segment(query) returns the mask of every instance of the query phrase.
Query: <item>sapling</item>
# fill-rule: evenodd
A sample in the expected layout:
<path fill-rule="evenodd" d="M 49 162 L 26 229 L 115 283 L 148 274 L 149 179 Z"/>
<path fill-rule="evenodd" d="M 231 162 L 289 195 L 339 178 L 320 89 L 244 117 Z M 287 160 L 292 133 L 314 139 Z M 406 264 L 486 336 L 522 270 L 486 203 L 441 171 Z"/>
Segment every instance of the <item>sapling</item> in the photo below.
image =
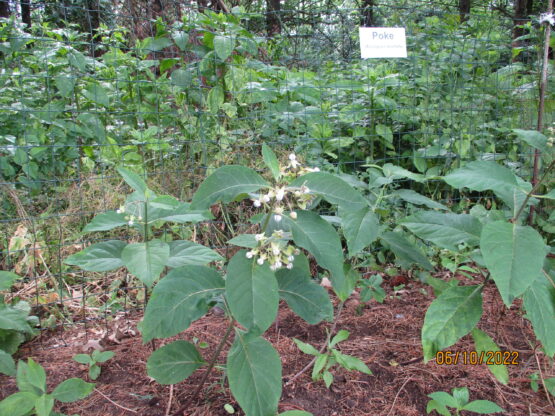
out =
<path fill-rule="evenodd" d="M 448 408 L 454 408 L 455 415 L 459 416 L 461 411 L 468 411 L 483 414 L 489 414 L 501 412 L 505 413 L 505 410 L 500 407 L 495 403 L 487 400 L 476 400 L 469 403 L 469 393 L 468 388 L 464 387 L 460 388 L 454 388 L 451 395 L 445 392 L 435 392 L 428 395 L 432 400 L 428 402 L 426 411 L 429 415 L 433 410 L 443 416 L 452 416 L 451 410 L 450 412 Z"/>
<path fill-rule="evenodd" d="M 90 354 L 78 354 L 72 357 L 74 361 L 79 362 L 77 363 L 88 365 L 89 369 L 88 373 L 91 380 L 96 380 L 101 372 L 101 368 L 99 364 L 107 361 L 112 358 L 116 354 L 112 351 L 103 351 L 95 350 Z"/>

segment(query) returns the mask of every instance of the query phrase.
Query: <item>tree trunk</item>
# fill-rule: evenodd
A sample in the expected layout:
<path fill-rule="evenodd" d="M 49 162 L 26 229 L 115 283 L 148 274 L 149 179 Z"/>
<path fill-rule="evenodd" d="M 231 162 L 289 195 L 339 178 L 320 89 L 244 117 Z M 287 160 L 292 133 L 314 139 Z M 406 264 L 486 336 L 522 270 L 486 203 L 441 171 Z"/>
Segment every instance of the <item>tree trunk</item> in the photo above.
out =
<path fill-rule="evenodd" d="M 361 26 L 366 27 L 370 27 L 374 26 L 374 0 L 363 0 L 361 10 Z"/>
<path fill-rule="evenodd" d="M 272 37 L 277 34 L 281 33 L 281 23 L 279 14 L 281 9 L 281 5 L 280 0 L 267 0 L 267 12 L 266 19 L 267 33 L 268 37 Z"/>
<path fill-rule="evenodd" d="M 98 0 L 87 0 L 88 18 L 88 29 L 90 34 L 91 44 L 91 54 L 96 57 L 100 56 L 99 52 L 96 48 L 97 45 L 101 44 L 102 38 L 99 33 L 100 19 L 100 5 Z"/>
<path fill-rule="evenodd" d="M 515 0 L 514 7 L 513 40 L 519 37 L 524 35 L 524 29 L 518 26 L 525 24 L 528 18 L 527 5 L 528 7 L 528 0 Z M 519 46 L 514 43 L 513 41 L 513 46 Z"/>
<path fill-rule="evenodd" d="M 0 0 L 0 17 L 9 18 L 10 16 L 10 10 L 8 0 Z"/>
<path fill-rule="evenodd" d="M 27 24 L 27 27 L 30 28 L 32 23 L 31 20 L 31 1 L 29 0 L 22 0 L 20 1 L 21 9 L 21 18 L 23 23 Z"/>
<path fill-rule="evenodd" d="M 459 0 L 459 6 L 460 22 L 463 22 L 467 20 L 471 10 L 471 0 Z"/>

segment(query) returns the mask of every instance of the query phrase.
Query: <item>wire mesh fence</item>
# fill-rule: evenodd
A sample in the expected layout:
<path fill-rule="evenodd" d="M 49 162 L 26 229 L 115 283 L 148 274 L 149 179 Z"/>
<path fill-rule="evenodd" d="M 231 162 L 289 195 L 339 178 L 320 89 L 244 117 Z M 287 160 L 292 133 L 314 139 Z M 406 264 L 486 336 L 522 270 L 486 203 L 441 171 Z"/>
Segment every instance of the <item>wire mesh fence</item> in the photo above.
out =
<path fill-rule="evenodd" d="M 141 2 L 128 0 L 116 2 L 32 2 L 31 22 L 21 23 L 25 11 L 19 3 L 7 1 L 9 16 L 0 21 L 0 164 L 2 201 L 0 219 L 0 267 L 23 277 L 9 296 L 31 302 L 44 330 L 60 324 L 72 325 L 142 307 L 147 291 L 126 273 L 84 273 L 64 264 L 64 258 L 96 240 L 111 237 L 80 233 L 93 214 L 118 207 L 128 190 L 114 170 L 121 164 L 147 176 L 151 188 L 187 200 L 206 173 L 223 164 L 233 163 L 259 167 L 260 143 L 268 143 L 280 154 L 295 150 L 312 164 L 328 170 L 371 176 L 370 165 L 389 163 L 429 176 L 440 175 L 466 159 L 502 159 L 523 172 L 529 172 L 531 156 L 510 135 L 513 128 L 534 129 L 536 124 L 541 49 L 544 42 L 535 20 L 521 21 L 523 32 L 515 39 L 515 22 L 490 4 L 476 6 L 469 15 L 461 15 L 453 2 L 369 2 L 373 10 L 302 2 L 294 8 L 267 13 L 252 6 L 230 10 L 222 3 Z M 360 60 L 358 30 L 361 23 L 406 28 L 408 59 Z M 162 229 L 163 238 L 194 238 L 217 250 L 225 250 L 226 216 L 210 223 Z M 553 122 L 553 112 L 546 111 L 545 125 Z M 552 96 L 546 100 L 548 111 L 553 105 Z M 419 186 L 407 180 L 406 187 Z"/>

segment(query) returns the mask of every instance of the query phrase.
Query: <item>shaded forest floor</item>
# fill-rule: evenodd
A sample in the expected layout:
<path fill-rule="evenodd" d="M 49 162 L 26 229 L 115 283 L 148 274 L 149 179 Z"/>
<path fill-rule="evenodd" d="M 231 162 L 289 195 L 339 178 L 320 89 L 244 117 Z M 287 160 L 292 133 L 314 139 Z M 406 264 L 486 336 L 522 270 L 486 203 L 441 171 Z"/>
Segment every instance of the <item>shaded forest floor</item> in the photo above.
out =
<path fill-rule="evenodd" d="M 555 415 L 555 408 L 550 405 L 542 388 L 536 394 L 530 387 L 529 376 L 537 371 L 538 363 L 545 364 L 546 357 L 531 348 L 535 339 L 529 324 L 515 306 L 509 310 L 504 307 L 494 287 L 490 284 L 484 291 L 484 313 L 479 327 L 493 337 L 503 350 L 519 352 L 519 365 L 509 366 L 510 382 L 505 387 L 496 380 L 485 365 L 438 365 L 435 361 L 423 364 L 420 332 L 426 310 L 433 299 L 431 287 L 412 281 L 404 289 L 395 292 L 387 286 L 388 296 L 383 304 L 375 303 L 361 304 L 355 296 L 345 304 L 336 328 L 350 331 L 351 337 L 340 345 L 341 352 L 361 358 L 373 372 L 371 376 L 339 369 L 334 370 L 334 382 L 329 390 L 322 381 L 313 382 L 308 371 L 288 385 L 288 380 L 303 368 L 312 358 L 299 351 L 291 338 L 297 338 L 319 348 L 326 338 L 327 323 L 310 326 L 291 312 L 283 302 L 280 306 L 278 325 L 273 325 L 264 335 L 280 353 L 283 367 L 284 387 L 279 406 L 280 411 L 299 409 L 311 412 L 316 416 L 402 415 L 407 416 L 426 415 L 427 394 L 437 391 L 450 391 L 455 387 L 468 386 L 471 400 L 482 399 L 492 400 L 506 410 L 508 415 Z M 171 414 L 187 402 L 204 372 L 201 368 L 187 380 L 172 387 L 160 385 L 146 375 L 146 362 L 152 350 L 152 344 L 143 345 L 136 326 L 142 315 L 139 310 L 111 322 L 84 327 L 74 327 L 47 332 L 21 347 L 18 358 L 32 357 L 47 370 L 49 389 L 69 377 L 81 377 L 88 381 L 87 369 L 70 358 L 75 354 L 83 352 L 84 348 L 101 346 L 116 353 L 115 357 L 102 365 L 102 373 L 96 381 L 96 390 L 85 400 L 71 404 L 57 404 L 56 409 L 66 414 L 78 413 L 83 416 L 124 415 L 165 416 L 171 396 Z M 243 415 L 222 380 L 222 370 L 215 370 L 212 374 L 201 396 L 185 411 L 184 415 L 229 415 L 223 408 L 228 403 L 234 406 L 236 415 Z M 206 360 L 211 356 L 227 326 L 226 317 L 212 310 L 208 315 L 195 322 L 180 338 L 207 344 L 201 351 Z M 14 379 L 0 376 L 0 399 L 16 391 Z M 450 350 L 471 352 L 475 349 L 471 338 L 467 335 Z M 162 346 L 162 341 L 157 340 L 156 347 Z M 220 362 L 226 359 L 223 351 Z M 552 378 L 555 374 L 543 374 Z"/>

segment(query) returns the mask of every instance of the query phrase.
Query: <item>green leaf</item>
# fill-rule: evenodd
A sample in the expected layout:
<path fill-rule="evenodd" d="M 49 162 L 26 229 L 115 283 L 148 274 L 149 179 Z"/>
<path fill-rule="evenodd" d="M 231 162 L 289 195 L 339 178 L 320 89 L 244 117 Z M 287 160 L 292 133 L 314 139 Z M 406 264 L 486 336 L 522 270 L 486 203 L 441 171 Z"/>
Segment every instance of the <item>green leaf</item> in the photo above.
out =
<path fill-rule="evenodd" d="M 343 232 L 346 239 L 349 251 L 349 256 L 352 257 L 360 252 L 376 240 L 379 234 L 379 221 L 375 213 L 369 207 L 365 207 L 360 210 L 354 211 L 346 211 L 340 210 L 339 214 L 342 221 Z"/>
<path fill-rule="evenodd" d="M 229 262 L 227 269 L 227 276 L 225 284 L 226 290 L 226 296 L 231 312 L 238 322 L 251 332 L 258 335 L 263 333 L 273 322 L 277 314 L 279 299 L 278 287 L 275 276 L 267 264 L 259 266 L 254 259 L 246 259 L 246 250 L 241 250 L 235 254 Z"/>
<path fill-rule="evenodd" d="M 193 196 L 191 207 L 194 209 L 207 209 L 215 202 L 220 201 L 227 203 L 232 201 L 239 195 L 257 191 L 264 187 L 269 187 L 268 183 L 259 175 L 251 169 L 243 166 L 233 165 L 230 165 L 219 168 L 208 177 L 200 186 Z"/>
<path fill-rule="evenodd" d="M 46 374 L 44 368 L 37 363 L 32 358 L 28 358 L 28 364 L 21 360 L 18 363 L 16 379 L 17 385 L 20 391 L 33 392 L 31 393 L 42 394 L 46 392 Z"/>
<path fill-rule="evenodd" d="M 385 177 L 393 180 L 402 179 L 409 179 L 413 180 L 417 182 L 425 182 L 426 178 L 423 175 L 414 173 L 408 170 L 390 163 L 383 164 L 382 170 Z"/>
<path fill-rule="evenodd" d="M 189 34 L 186 32 L 181 31 L 177 31 L 172 34 L 172 37 L 175 43 L 181 51 L 186 51 L 189 40 Z"/>
<path fill-rule="evenodd" d="M 8 306 L 0 308 L 0 329 L 11 330 L 15 330 L 25 332 L 29 332 L 31 328 L 30 327 L 26 315 L 19 310 L 12 307 Z"/>
<path fill-rule="evenodd" d="M 434 400 L 432 400 L 428 402 L 426 410 L 428 414 L 435 410 L 436 411 L 441 415 L 444 416 L 452 416 L 450 412 L 446 407 L 445 405 Z"/>
<path fill-rule="evenodd" d="M 454 397 L 458 404 L 457 409 L 459 409 L 463 406 L 468 403 L 469 399 L 469 392 L 467 387 L 462 387 L 460 388 L 453 388 L 452 391 L 452 396 Z"/>
<path fill-rule="evenodd" d="M 458 404 L 455 398 L 449 394 L 445 392 L 434 392 L 430 394 L 427 396 L 431 398 L 444 406 L 452 407 L 453 408 L 457 408 Z"/>
<path fill-rule="evenodd" d="M 166 338 L 177 334 L 188 328 L 193 321 L 201 317 L 208 312 L 211 300 L 223 293 L 225 283 L 219 274 L 214 270 L 204 266 L 189 265 L 174 269 L 167 274 L 154 288 L 150 299 L 147 305 L 143 321 L 138 325 L 145 343 L 155 338 Z"/>
<path fill-rule="evenodd" d="M 327 388 L 329 389 L 329 388 L 333 382 L 333 375 L 328 371 L 324 371 L 322 375 L 322 377 Z"/>
<path fill-rule="evenodd" d="M 480 247 L 486 265 L 507 307 L 511 305 L 514 299 L 524 293 L 527 289 L 540 274 L 545 257 L 548 251 L 539 233 L 531 227 L 523 226 L 503 221 L 496 221 L 487 224 L 484 228 L 481 236 Z"/>
<path fill-rule="evenodd" d="M 77 266 L 86 271 L 101 272 L 113 270 L 122 267 L 124 264 L 122 260 L 122 251 L 127 246 L 125 242 L 117 240 L 112 240 L 94 244 L 77 253 L 72 255 L 65 259 L 64 264 Z"/>
<path fill-rule="evenodd" d="M 331 272 L 331 278 L 334 290 L 342 300 L 345 300 L 350 294 L 352 288 L 346 278 L 343 268 L 343 254 L 339 238 L 334 228 L 327 222 L 314 212 L 306 211 L 298 211 L 296 221 L 285 215 L 282 220 L 290 227 L 296 245 L 309 251 L 316 259 L 319 265 L 327 269 Z"/>
<path fill-rule="evenodd" d="M 256 241 L 255 236 L 254 234 L 241 234 L 227 241 L 228 244 L 239 246 L 239 247 L 254 248 L 258 246 L 258 242 Z"/>
<path fill-rule="evenodd" d="M 147 52 L 145 53 L 152 52 L 156 52 L 166 48 L 172 46 L 172 43 L 170 39 L 165 37 L 157 37 L 155 38 L 152 37 L 144 39 L 144 48 Z"/>
<path fill-rule="evenodd" d="M 189 70 L 182 69 L 178 69 L 173 71 L 171 75 L 171 82 L 172 84 L 185 89 L 189 88 L 192 84 L 193 78 L 193 73 Z"/>
<path fill-rule="evenodd" d="M 180 382 L 188 377 L 205 363 L 194 345 L 185 341 L 175 341 L 160 348 L 152 353 L 147 362 L 147 374 L 161 384 L 175 384 Z"/>
<path fill-rule="evenodd" d="M 235 47 L 235 40 L 231 36 L 219 35 L 214 37 L 214 49 L 218 58 L 224 61 L 230 56 L 233 51 Z"/>
<path fill-rule="evenodd" d="M 551 357 L 555 356 L 555 290 L 547 279 L 541 276 L 528 288 L 523 297 L 524 305 L 526 312 L 526 318 L 531 321 L 536 337 L 541 341 L 547 355 Z"/>
<path fill-rule="evenodd" d="M 20 279 L 20 276 L 12 272 L 4 271 L 0 271 L 0 290 L 8 290 L 12 287 L 13 283 L 19 279 Z"/>
<path fill-rule="evenodd" d="M 484 332 L 476 328 L 472 330 L 472 334 L 474 341 L 475 345 L 475 349 L 478 354 L 484 353 L 484 355 L 489 351 L 501 351 L 501 350 L 491 337 Z M 491 372 L 499 382 L 505 385 L 509 383 L 509 375 L 507 367 L 503 364 L 488 364 L 488 367 Z"/>
<path fill-rule="evenodd" d="M 336 350 L 333 350 L 334 357 L 335 357 L 339 365 L 350 371 L 358 371 L 364 374 L 370 375 L 374 374 L 372 372 L 364 362 L 358 358 L 349 355 L 343 354 Z"/>
<path fill-rule="evenodd" d="M 114 351 L 103 351 L 95 350 L 92 355 L 92 357 L 96 362 L 101 363 L 105 362 L 109 360 L 114 357 L 115 353 Z"/>
<path fill-rule="evenodd" d="M 143 243 L 136 243 L 128 244 L 122 251 L 121 258 L 127 269 L 149 288 L 159 277 L 168 261 L 170 253 L 169 245 L 159 239 L 154 239 Z"/>
<path fill-rule="evenodd" d="M 277 180 L 281 177 L 279 166 L 279 162 L 275 154 L 271 148 L 264 142 L 262 146 L 262 151 L 263 159 L 266 165 L 270 170 L 275 180 Z"/>
<path fill-rule="evenodd" d="M 120 166 L 117 169 L 119 173 L 127 184 L 134 190 L 140 193 L 140 195 L 144 195 L 145 191 L 148 189 L 146 184 L 144 180 L 137 174 L 130 170 Z"/>
<path fill-rule="evenodd" d="M 59 75 L 54 78 L 54 82 L 60 93 L 64 97 L 69 97 L 73 93 L 76 81 L 77 78 L 63 75 Z"/>
<path fill-rule="evenodd" d="M 287 411 L 279 414 L 278 416 L 313 416 L 313 414 L 305 411 L 293 410 L 289 411 Z"/>
<path fill-rule="evenodd" d="M 64 403 L 72 402 L 83 399 L 89 395 L 93 390 L 96 384 L 92 383 L 88 383 L 79 378 L 71 378 L 64 381 L 57 386 L 51 394 L 55 399 Z"/>
<path fill-rule="evenodd" d="M 469 403 L 464 406 L 462 410 L 470 411 L 481 414 L 500 413 L 506 413 L 506 411 L 493 402 L 486 400 L 476 400 Z"/>
<path fill-rule="evenodd" d="M 18 416 L 22 416 L 26 415 L 34 408 L 36 400 L 38 399 L 38 396 L 30 392 L 18 392 L 7 397 L 0 402 L 0 415 Z"/>
<path fill-rule="evenodd" d="M 318 380 L 320 372 L 323 370 L 328 362 L 329 356 L 328 354 L 319 354 L 316 359 L 311 376 L 314 381 Z"/>
<path fill-rule="evenodd" d="M 402 267 L 406 269 L 409 265 L 414 263 L 418 264 L 427 270 L 434 269 L 432 265 L 422 252 L 411 243 L 401 234 L 397 232 L 391 232 L 389 231 L 382 234 L 380 237 L 389 247 L 392 250 Z"/>
<path fill-rule="evenodd" d="M 194 243 L 190 241 L 180 240 L 169 242 L 170 252 L 169 258 L 166 264 L 169 267 L 174 268 L 189 265 L 205 265 L 211 262 L 223 260 L 223 257 L 213 250 L 199 244 Z"/>
<path fill-rule="evenodd" d="M 393 133 L 390 127 L 380 124 L 375 125 L 376 134 L 379 136 L 383 138 L 385 143 L 388 148 L 393 149 L 394 149 L 393 142 Z"/>
<path fill-rule="evenodd" d="M 96 83 L 91 83 L 87 88 L 87 89 L 82 91 L 83 95 L 88 99 L 92 101 L 97 104 L 107 107 L 110 105 L 110 101 L 105 89 L 100 85 Z"/>
<path fill-rule="evenodd" d="M 345 330 L 340 330 L 332 339 L 330 343 L 330 348 L 334 347 L 337 344 L 348 339 L 350 335 L 349 331 Z"/>
<path fill-rule="evenodd" d="M 458 245 L 465 242 L 470 248 L 479 244 L 482 227 L 481 223 L 476 217 L 466 214 L 443 213 L 428 211 L 421 211 L 400 221 L 401 224 L 422 239 L 429 241 L 443 248 L 454 251 L 458 251 Z"/>
<path fill-rule="evenodd" d="M 16 368 L 15 363 L 11 355 L 6 352 L 5 351 L 0 349 L 0 373 L 10 376 L 15 376 L 16 374 Z"/>
<path fill-rule="evenodd" d="M 110 230 L 114 228 L 122 226 L 128 224 L 124 213 L 119 214 L 115 211 L 109 211 L 96 215 L 91 222 L 84 227 L 83 232 L 105 231 Z"/>
<path fill-rule="evenodd" d="M 297 346 L 303 353 L 316 356 L 320 355 L 320 352 L 315 348 L 311 345 L 303 342 L 297 339 L 293 338 L 293 340 Z"/>
<path fill-rule="evenodd" d="M 465 335 L 472 330 L 480 319 L 482 314 L 482 300 L 481 291 L 479 286 L 456 286 L 446 290 L 436 299 L 431 304 L 426 313 L 424 323 L 422 330 L 422 341 L 425 363 L 434 357 L 437 352 L 452 345 Z"/>
<path fill-rule="evenodd" d="M 50 395 L 46 394 L 37 398 L 35 402 L 35 411 L 37 416 L 50 416 L 52 410 L 54 406 L 54 398 Z"/>
<path fill-rule="evenodd" d="M 228 355 L 227 364 L 227 373 L 231 391 L 246 415 L 258 416 L 273 415 L 277 412 L 277 408 L 282 389 L 281 380 L 282 376 L 281 361 L 279 355 L 268 341 L 260 337 L 248 337 L 236 330 L 236 337 Z"/>
<path fill-rule="evenodd" d="M 406 189 L 401 189 L 396 191 L 391 194 L 399 197 L 409 203 L 416 205 L 423 205 L 431 209 L 450 210 L 446 206 L 435 201 L 412 190 Z"/>
<path fill-rule="evenodd" d="M 207 96 L 207 101 L 209 110 L 213 113 L 217 113 L 219 109 L 222 105 L 224 103 L 225 99 L 224 91 L 221 85 L 217 85 L 212 88 L 209 92 Z"/>
<path fill-rule="evenodd" d="M 536 149 L 541 150 L 539 151 L 546 152 L 550 150 L 547 146 L 547 137 L 541 133 L 535 130 L 529 130 L 513 129 L 513 131 L 519 139 L 525 142 Z"/>
<path fill-rule="evenodd" d="M 88 372 L 90 380 L 96 380 L 100 374 L 101 372 L 101 368 L 96 364 L 92 364 L 89 369 L 89 372 Z"/>
<path fill-rule="evenodd" d="M 325 319 L 331 321 L 333 318 L 333 307 L 326 290 L 311 279 L 309 264 L 307 258 L 302 254 L 295 257 L 293 269 L 281 269 L 276 272 L 276 277 L 279 288 L 280 297 L 285 300 L 291 309 L 300 317 L 312 325 L 316 324 Z"/>
<path fill-rule="evenodd" d="M 337 205 L 345 210 L 354 211 L 361 210 L 369 205 L 366 200 L 361 194 L 342 179 L 334 175 L 323 172 L 313 172 L 299 177 L 292 181 L 289 186 L 292 187 L 300 187 L 303 185 L 309 188 L 310 193 L 319 195 L 332 204 Z"/>
<path fill-rule="evenodd" d="M 555 378 L 548 378 L 543 380 L 547 389 L 552 396 L 555 396 Z"/>
<path fill-rule="evenodd" d="M 90 355 L 86 354 L 77 354 L 72 357 L 72 359 L 75 361 L 81 364 L 89 365 L 90 364 L 94 362 Z"/>

